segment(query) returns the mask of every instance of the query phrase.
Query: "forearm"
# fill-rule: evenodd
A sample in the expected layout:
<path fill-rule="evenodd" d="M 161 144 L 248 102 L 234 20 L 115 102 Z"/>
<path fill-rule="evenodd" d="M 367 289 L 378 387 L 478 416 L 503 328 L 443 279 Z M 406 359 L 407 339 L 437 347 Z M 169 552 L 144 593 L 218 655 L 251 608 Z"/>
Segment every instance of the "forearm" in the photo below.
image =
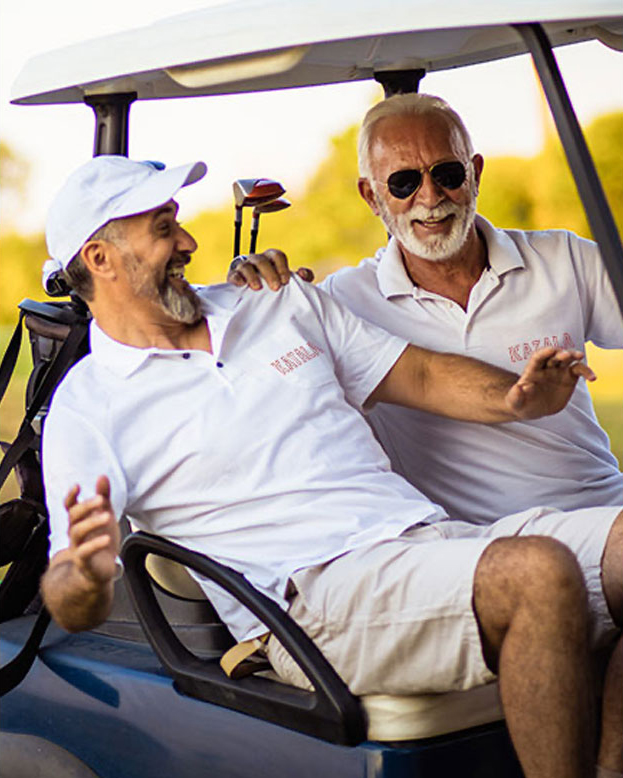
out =
<path fill-rule="evenodd" d="M 440 353 L 409 346 L 369 399 L 373 402 L 387 402 L 406 406 L 465 421 L 492 423 L 515 420 L 517 416 L 509 407 L 506 401 L 507 393 L 519 378 L 516 374 L 474 359 L 460 355 Z"/>
<path fill-rule="evenodd" d="M 475 359 L 455 354 L 445 354 L 432 352 L 428 361 L 428 367 L 423 394 L 425 410 L 452 418 L 466 421 L 486 423 L 498 423 L 516 420 L 518 415 L 507 405 L 507 394 L 519 378 L 517 374 Z"/>
<path fill-rule="evenodd" d="M 69 555 L 61 552 L 52 559 L 50 566 L 41 581 L 41 590 L 45 604 L 55 621 L 62 627 L 70 632 L 75 632 L 90 629 L 102 623 L 108 616 L 112 607 L 113 593 L 113 579 L 105 582 L 93 581 L 85 576 L 74 563 Z"/>

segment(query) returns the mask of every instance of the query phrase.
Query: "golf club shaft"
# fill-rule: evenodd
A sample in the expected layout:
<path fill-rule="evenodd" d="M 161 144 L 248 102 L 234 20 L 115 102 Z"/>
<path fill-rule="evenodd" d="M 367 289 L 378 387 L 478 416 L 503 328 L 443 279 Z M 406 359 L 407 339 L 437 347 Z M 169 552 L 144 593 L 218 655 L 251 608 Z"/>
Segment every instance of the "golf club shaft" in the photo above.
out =
<path fill-rule="evenodd" d="M 252 224 L 250 234 L 250 238 L 249 253 L 253 254 L 256 251 L 257 241 L 259 230 L 259 218 L 260 214 L 253 212 Z"/>
<path fill-rule="evenodd" d="M 240 253 L 241 234 L 242 222 L 242 206 L 236 206 L 235 209 L 234 234 L 234 238 L 233 257 L 237 257 Z"/>

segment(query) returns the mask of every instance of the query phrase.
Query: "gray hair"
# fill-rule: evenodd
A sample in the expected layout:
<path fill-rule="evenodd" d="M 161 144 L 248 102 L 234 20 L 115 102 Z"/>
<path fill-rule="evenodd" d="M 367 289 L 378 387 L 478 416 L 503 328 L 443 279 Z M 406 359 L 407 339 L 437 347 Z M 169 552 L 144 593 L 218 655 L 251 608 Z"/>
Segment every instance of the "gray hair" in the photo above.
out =
<path fill-rule="evenodd" d="M 394 95 L 382 101 L 371 108 L 365 116 L 358 135 L 358 148 L 359 170 L 361 177 L 370 178 L 370 154 L 374 128 L 380 120 L 390 117 L 431 116 L 435 115 L 444 117 L 450 125 L 455 127 L 459 132 L 465 143 L 469 156 L 473 156 L 473 146 L 470 135 L 461 118 L 450 106 L 446 101 L 439 97 L 426 94 L 412 93 Z"/>
<path fill-rule="evenodd" d="M 81 249 L 71 260 L 64 271 L 64 278 L 74 292 L 87 302 L 92 301 L 94 296 L 94 286 L 92 274 L 83 261 L 81 255 Z M 104 240 L 118 244 L 124 239 L 123 219 L 109 221 L 89 237 L 88 241 L 97 240 Z"/>

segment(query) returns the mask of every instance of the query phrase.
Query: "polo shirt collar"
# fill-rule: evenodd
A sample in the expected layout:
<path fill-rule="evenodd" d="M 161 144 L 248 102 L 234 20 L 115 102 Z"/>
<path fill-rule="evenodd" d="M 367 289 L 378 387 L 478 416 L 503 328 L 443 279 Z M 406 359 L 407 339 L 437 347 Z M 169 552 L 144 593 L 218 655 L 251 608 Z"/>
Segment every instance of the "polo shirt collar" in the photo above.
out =
<path fill-rule="evenodd" d="M 489 265 L 499 277 L 512 270 L 525 268 L 525 262 L 516 244 L 509 236 L 505 230 L 495 228 L 488 220 L 477 214 L 475 219 L 477 228 L 484 238 L 487 246 Z"/>
<path fill-rule="evenodd" d="M 158 354 L 168 354 L 171 350 L 164 350 L 156 347 L 140 348 L 128 345 L 115 340 L 105 333 L 93 319 L 90 325 L 90 349 L 92 357 L 99 363 L 118 375 L 125 378 L 135 372 L 152 356 Z M 244 290 L 228 284 L 220 284 L 215 286 L 196 289 L 202 301 L 202 308 L 206 319 L 211 315 L 231 313 L 240 301 Z"/>
<path fill-rule="evenodd" d="M 398 244 L 395 238 L 391 237 L 386 248 L 382 253 L 377 270 L 377 277 L 380 290 L 384 297 L 388 299 L 392 297 L 406 295 L 412 295 L 414 289 L 414 285 L 405 268 L 401 252 Z"/>
<path fill-rule="evenodd" d="M 386 299 L 393 297 L 406 295 L 411 296 L 429 295 L 430 293 L 415 286 L 407 273 L 399 246 L 395 238 L 391 237 L 387 246 L 382 253 L 377 269 L 377 277 L 380 290 Z M 483 235 L 487 245 L 489 265 L 499 277 L 509 271 L 526 267 L 524 261 L 516 245 L 504 231 L 495 228 L 490 222 L 480 215 L 476 215 L 476 227 Z"/>

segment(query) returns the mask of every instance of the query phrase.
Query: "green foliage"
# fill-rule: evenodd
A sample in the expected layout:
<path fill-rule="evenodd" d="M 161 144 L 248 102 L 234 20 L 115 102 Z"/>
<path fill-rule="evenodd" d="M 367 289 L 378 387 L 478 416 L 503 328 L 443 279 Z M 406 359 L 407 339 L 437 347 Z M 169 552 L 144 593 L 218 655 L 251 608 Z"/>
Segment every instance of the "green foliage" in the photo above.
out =
<path fill-rule="evenodd" d="M 311 266 L 319 279 L 340 266 L 358 263 L 362 257 L 371 255 L 387 240 L 380 220 L 373 216 L 357 193 L 356 128 L 351 127 L 331 140 L 329 154 L 300 196 L 289 195 L 293 207 L 283 212 L 263 215 L 260 225 L 259 249 L 277 246 L 287 252 L 293 266 Z M 533 158 L 499 157 L 486 160 L 479 201 L 479 211 L 498 226 L 531 229 L 559 227 L 570 229 L 582 235 L 589 235 L 588 226 L 561 148 L 556 138 L 548 138 L 542 151 Z M 41 297 L 40 268 L 46 256 L 43 238 L 4 233 L 0 235 L 0 282 L 3 292 L 0 298 L 0 324 L 16 321 L 15 305 L 25 296 Z M 200 245 L 189 271 L 189 278 L 196 282 L 215 282 L 224 280 L 232 255 L 233 227 L 233 203 L 202 213 L 186 225 Z M 601 116 L 586 128 L 586 136 L 619 228 L 623 228 L 623 112 Z M 243 252 L 248 245 L 251 213 L 244 213 Z M 0 146 L 1 160 L 16 158 L 6 146 Z"/>
<path fill-rule="evenodd" d="M 43 294 L 41 283 L 41 267 L 48 256 L 43 235 L 25 236 L 13 232 L 0 234 L 0 287 L 2 291 L 0 298 L 0 325 L 14 324 L 17 320 L 18 313 L 16 307 L 19 302 L 26 297 L 42 298 Z"/>
<path fill-rule="evenodd" d="M 0 188 L 3 198 L 8 194 L 15 193 L 22 196 L 29 173 L 29 165 L 27 161 L 13 150 L 6 142 L 0 140 Z"/>
<path fill-rule="evenodd" d="M 261 216 L 258 249 L 277 247 L 286 252 L 293 266 L 309 266 L 313 268 L 318 279 L 346 264 L 357 264 L 363 257 L 374 253 L 386 240 L 384 229 L 378 219 L 372 215 L 357 193 L 356 127 L 351 127 L 342 134 L 332 139 L 329 154 L 311 180 L 301 198 L 291 198 L 292 207 L 285 211 Z M 224 280 L 231 258 L 232 250 L 233 206 L 227 208 L 202 214 L 187 225 L 200 245 L 188 277 L 198 281 Z M 252 213 L 244 211 L 243 253 L 247 248 Z"/>
<path fill-rule="evenodd" d="M 558 138 L 550 135 L 546 140 L 543 150 L 534 158 L 494 158 L 486 161 L 482 179 L 478 211 L 498 226 L 523 229 L 538 229 L 559 228 L 568 229 L 582 236 L 591 237 L 585 214 Z M 585 129 L 586 139 L 619 230 L 623 233 L 623 156 L 620 151 L 623 146 L 623 112 L 616 112 L 599 117 Z"/>

